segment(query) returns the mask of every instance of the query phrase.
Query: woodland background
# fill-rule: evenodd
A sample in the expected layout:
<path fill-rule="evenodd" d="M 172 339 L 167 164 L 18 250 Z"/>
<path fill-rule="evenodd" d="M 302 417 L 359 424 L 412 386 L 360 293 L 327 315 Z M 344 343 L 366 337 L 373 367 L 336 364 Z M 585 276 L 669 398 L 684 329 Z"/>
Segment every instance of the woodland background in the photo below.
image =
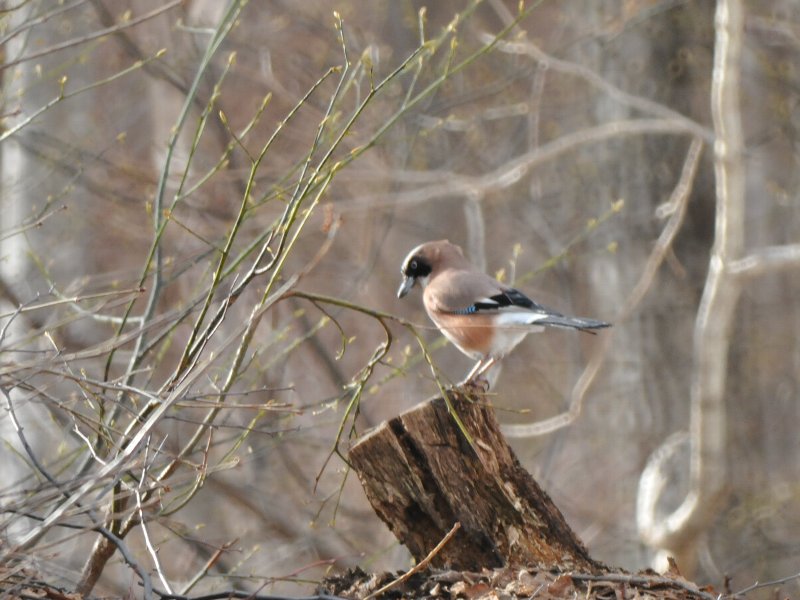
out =
<path fill-rule="evenodd" d="M 556 331 L 531 337 L 505 360 L 491 398 L 519 455 L 599 561 L 637 570 L 674 555 L 684 575 L 722 589 L 728 576 L 732 590 L 796 574 L 800 547 L 800 302 L 800 169 L 800 4 L 792 0 L 545 0 L 540 2 L 292 1 L 8 0 L 1 13 L 2 97 L 0 208 L 0 564 L 87 594 L 143 596 L 153 589 L 187 595 L 231 589 L 300 594 L 327 572 L 359 564 L 367 570 L 408 568 L 409 557 L 372 512 L 342 458 L 351 437 L 415 404 L 466 373 L 470 362 L 431 329 L 417 295 L 397 301 L 400 260 L 422 241 L 446 237 L 460 244 L 475 263 L 563 312 L 612 321 L 615 328 L 596 337 Z M 800 596 L 793 578 L 782 593 Z"/>

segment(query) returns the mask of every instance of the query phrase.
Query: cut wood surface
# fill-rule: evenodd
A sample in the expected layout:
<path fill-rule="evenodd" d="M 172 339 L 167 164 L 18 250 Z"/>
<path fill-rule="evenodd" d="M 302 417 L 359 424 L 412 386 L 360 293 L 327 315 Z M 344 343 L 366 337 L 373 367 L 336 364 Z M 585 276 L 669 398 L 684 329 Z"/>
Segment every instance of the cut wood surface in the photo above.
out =
<path fill-rule="evenodd" d="M 418 561 L 424 559 L 458 521 L 461 525 L 459 531 L 437 552 L 432 561 L 432 566 L 461 570 L 476 570 L 512 565 L 534 565 L 591 571 L 601 569 L 602 565 L 592 559 L 547 494 L 521 465 L 502 435 L 492 409 L 483 402 L 474 402 L 456 392 L 451 392 L 451 403 L 473 440 L 471 446 L 441 398 L 431 399 L 384 423 L 355 442 L 348 456 L 375 511 Z"/>

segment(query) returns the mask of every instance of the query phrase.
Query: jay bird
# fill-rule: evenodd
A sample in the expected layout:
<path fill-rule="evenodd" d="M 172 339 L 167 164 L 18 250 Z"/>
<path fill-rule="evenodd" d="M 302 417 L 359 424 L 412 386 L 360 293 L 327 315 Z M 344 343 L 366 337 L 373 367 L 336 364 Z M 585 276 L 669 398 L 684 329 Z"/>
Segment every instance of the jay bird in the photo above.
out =
<path fill-rule="evenodd" d="M 464 257 L 462 249 L 446 240 L 426 242 L 413 249 L 404 260 L 401 270 L 403 279 L 397 293 L 398 298 L 405 297 L 418 282 L 423 289 L 423 303 L 429 317 L 447 339 L 466 355 L 478 361 L 463 383 L 473 382 L 520 343 L 527 334 L 542 330 L 546 326 L 575 329 L 591 333 L 598 329 L 609 327 L 609 323 L 594 319 L 567 316 L 539 304 L 518 290 L 504 284 L 477 269 Z"/>

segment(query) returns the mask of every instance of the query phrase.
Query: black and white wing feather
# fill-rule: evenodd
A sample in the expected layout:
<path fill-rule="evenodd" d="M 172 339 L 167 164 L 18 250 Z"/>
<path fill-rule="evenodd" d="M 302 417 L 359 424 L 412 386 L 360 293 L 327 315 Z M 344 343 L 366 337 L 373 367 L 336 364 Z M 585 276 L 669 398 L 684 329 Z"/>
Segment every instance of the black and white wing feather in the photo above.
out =
<path fill-rule="evenodd" d="M 594 329 L 609 327 L 609 323 L 593 319 L 567 316 L 546 307 L 534 301 L 518 290 L 513 288 L 507 288 L 499 293 L 479 300 L 464 308 L 449 311 L 454 314 L 468 315 L 473 314 L 494 314 L 502 317 L 501 321 L 506 325 L 521 324 L 532 324 L 576 329 L 592 333 Z"/>

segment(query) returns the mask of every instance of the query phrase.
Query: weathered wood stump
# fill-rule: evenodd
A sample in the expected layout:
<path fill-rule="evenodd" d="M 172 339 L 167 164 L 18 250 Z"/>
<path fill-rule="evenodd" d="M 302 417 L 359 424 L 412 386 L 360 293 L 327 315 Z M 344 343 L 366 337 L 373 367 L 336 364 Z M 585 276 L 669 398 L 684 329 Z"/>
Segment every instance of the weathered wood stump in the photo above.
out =
<path fill-rule="evenodd" d="M 451 392 L 451 403 L 473 440 L 470 446 L 441 397 L 429 400 L 381 425 L 357 441 L 349 451 L 349 458 L 375 511 L 418 561 L 427 556 L 458 521 L 462 527 L 431 561 L 433 566 L 458 570 L 472 570 L 517 565 L 534 565 L 594 571 L 603 567 L 592 559 L 547 494 L 521 465 L 502 435 L 492 409 L 483 403 L 471 401 L 459 393 Z"/>

